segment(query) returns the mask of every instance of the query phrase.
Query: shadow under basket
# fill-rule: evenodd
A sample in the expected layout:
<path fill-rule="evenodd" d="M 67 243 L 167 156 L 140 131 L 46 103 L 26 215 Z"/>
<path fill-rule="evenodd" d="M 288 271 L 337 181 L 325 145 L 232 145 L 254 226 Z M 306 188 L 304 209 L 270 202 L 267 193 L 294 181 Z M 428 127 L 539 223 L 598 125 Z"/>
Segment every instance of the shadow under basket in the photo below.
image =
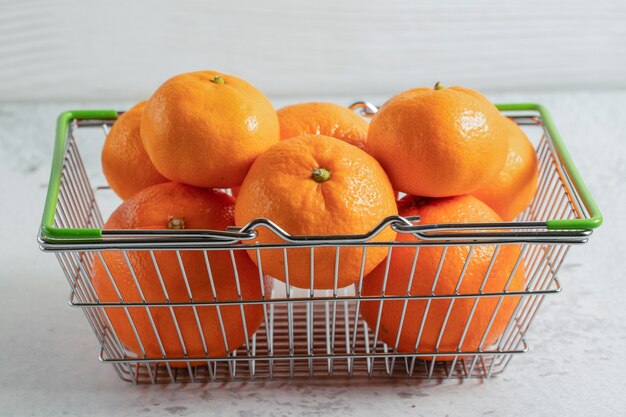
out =
<path fill-rule="evenodd" d="M 580 177 L 545 107 L 534 104 L 502 104 L 497 107 L 523 128 L 535 146 L 539 168 L 537 195 L 527 209 L 513 222 L 421 225 L 418 219 L 395 216 L 380 220 L 380 224 L 365 235 L 292 236 L 268 219 L 258 219 L 241 228 L 222 230 L 102 230 L 103 217 L 120 202 L 105 185 L 98 162 L 103 139 L 120 112 L 109 110 L 81 110 L 64 112 L 59 118 L 48 193 L 38 240 L 42 250 L 55 253 L 70 285 L 69 304 L 82 310 L 100 343 L 100 361 L 110 363 L 122 379 L 136 383 L 200 382 L 290 378 L 488 378 L 503 371 L 513 356 L 527 351 L 526 335 L 546 295 L 560 292 L 559 270 L 571 245 L 585 243 L 602 221 L 601 213 Z M 273 280 L 272 290 L 264 289 L 257 299 L 243 298 L 237 281 L 238 297 L 226 300 L 217 297 L 211 272 L 206 286 L 213 288 L 212 297 L 199 298 L 192 293 L 181 258 L 190 251 L 203 254 L 208 272 L 211 268 L 208 253 L 221 250 L 231 258 L 235 281 L 239 279 L 236 251 L 253 250 L 260 260 L 263 251 L 281 251 L 286 264 L 293 251 L 309 251 L 311 261 L 321 248 L 334 248 L 335 288 L 324 290 L 301 288 L 264 276 L 262 265 L 258 267 L 258 281 Z M 414 264 L 423 251 L 439 248 L 440 257 L 430 293 L 412 294 L 409 287 L 402 295 L 364 295 L 362 270 L 358 282 L 346 288 L 337 288 L 340 252 L 358 247 L 363 264 L 373 246 L 387 248 L 386 266 L 400 247 L 414 251 Z M 157 303 L 145 299 L 131 259 L 138 253 L 145 254 L 159 272 L 158 254 L 170 253 L 180 261 L 182 284 L 188 289 L 188 299 L 174 302 L 165 297 Z M 142 298 L 131 302 L 120 297 L 115 302 L 100 300 L 94 286 L 94 264 L 106 263 L 107 251 L 122 254 Z M 393 344 L 383 342 L 380 312 L 386 302 L 401 306 L 398 330 L 410 322 L 417 331 L 413 351 L 398 349 L 399 336 Z M 252 305 L 262 307 L 262 321 L 257 330 L 246 335 L 242 346 L 228 346 L 228 325 L 221 313 L 236 310 L 244 323 L 246 308 Z M 467 247 L 465 263 L 454 291 L 438 294 L 435 290 L 448 248 Z M 480 288 L 470 292 L 460 291 L 463 275 L 476 247 L 490 247 L 492 258 Z M 207 353 L 189 355 L 180 328 L 194 326 L 200 336 L 223 339 L 225 354 L 217 356 Z M 496 290 L 485 286 L 492 266 L 506 246 L 518 246 L 516 259 L 506 283 Z M 434 346 L 421 350 L 420 339 L 431 311 L 445 306 Z M 111 310 L 123 311 L 138 346 L 132 352 L 116 332 Z M 166 314 L 174 324 L 168 338 L 176 337 L 181 354 L 170 355 L 163 343 L 163 329 L 154 319 Z M 372 242 L 370 238 L 387 226 L 417 238 L 410 242 Z M 475 314 L 487 302 L 492 306 L 476 343 L 466 344 Z M 149 319 L 151 335 L 161 351 L 149 353 L 134 320 L 140 313 Z M 203 334 L 200 312 L 209 310 L 219 318 L 219 331 L 211 335 Z M 281 244 L 265 245 L 254 243 L 258 228 L 267 228 L 283 239 Z M 441 342 L 452 325 L 463 331 L 454 349 L 443 350 Z M 362 314 L 365 303 L 377 303 L 380 318 L 366 322 Z M 367 118 L 378 110 L 371 103 L 357 102 L 351 107 Z M 505 304 L 509 310 L 495 338 L 487 337 Z M 509 286 L 518 270 L 523 270 L 524 285 L 514 289 Z M 194 323 L 178 323 L 181 311 L 193 312 Z M 454 308 L 460 305 L 469 307 L 460 324 Z M 416 303 L 422 309 L 419 318 L 406 315 Z M 105 268 L 114 287 L 119 278 Z"/>

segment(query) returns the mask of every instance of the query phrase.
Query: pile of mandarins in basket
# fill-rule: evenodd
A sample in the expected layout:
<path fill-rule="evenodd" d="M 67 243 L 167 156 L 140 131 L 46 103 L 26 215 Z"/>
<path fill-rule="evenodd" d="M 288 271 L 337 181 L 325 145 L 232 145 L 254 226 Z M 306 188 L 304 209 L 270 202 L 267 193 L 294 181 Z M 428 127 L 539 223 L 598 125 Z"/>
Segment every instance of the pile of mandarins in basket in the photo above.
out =
<path fill-rule="evenodd" d="M 254 219 L 267 218 L 291 235 L 344 235 L 368 233 L 389 215 L 420 216 L 420 224 L 497 222 L 513 220 L 531 203 L 537 188 L 537 164 L 534 148 L 521 129 L 479 92 L 461 87 L 414 88 L 391 97 L 369 122 L 346 107 L 330 103 L 301 103 L 275 110 L 265 95 L 241 78 L 212 71 L 179 74 L 162 84 L 147 101 L 141 102 L 118 118 L 107 137 L 102 154 L 103 171 L 111 187 L 124 201 L 105 223 L 104 229 L 205 229 L 223 231 L 230 226 L 244 226 Z M 417 240 L 412 234 L 397 233 L 389 226 L 370 240 L 381 244 L 366 247 L 328 247 L 289 249 L 286 258 L 282 249 L 153 251 L 106 251 L 94 264 L 93 284 L 101 302 L 166 302 L 259 300 L 270 294 L 273 278 L 299 288 L 328 289 L 347 287 L 361 280 L 361 296 L 458 294 L 523 289 L 525 272 L 518 245 L 502 245 L 493 263 L 495 246 L 451 246 L 444 250 L 441 246 L 414 247 L 397 245 L 391 252 L 384 242 Z M 243 305 L 191 307 L 109 308 L 105 310 L 116 335 L 127 350 L 149 357 L 205 358 L 223 356 L 245 343 L 261 325 L 264 313 L 260 303 Z M 479 300 L 457 299 L 449 312 L 450 299 L 433 300 L 425 314 L 426 300 L 398 301 L 362 301 L 361 315 L 371 328 L 379 327 L 379 338 L 400 352 L 429 351 L 449 352 L 473 350 L 494 343 L 502 334 L 519 299 L 507 296 L 498 306 L 498 296 Z M 284 241 L 269 229 L 257 228 L 257 237 L 242 244 L 280 244 Z"/>

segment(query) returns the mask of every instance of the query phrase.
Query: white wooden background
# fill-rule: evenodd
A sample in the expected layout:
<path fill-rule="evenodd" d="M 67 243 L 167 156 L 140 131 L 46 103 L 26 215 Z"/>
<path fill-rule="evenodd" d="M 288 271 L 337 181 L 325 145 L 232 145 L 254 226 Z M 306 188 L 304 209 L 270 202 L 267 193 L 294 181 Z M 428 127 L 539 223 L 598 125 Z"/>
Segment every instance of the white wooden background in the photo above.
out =
<path fill-rule="evenodd" d="M 507 90 L 615 89 L 626 87 L 626 0 L 512 0 L 453 1 L 449 0 L 391 0 L 379 1 L 357 0 L 295 2 L 288 0 L 250 1 L 216 0 L 148 1 L 113 0 L 89 1 L 0 0 L 0 102 L 44 100 L 97 100 L 138 99 L 146 95 L 174 73 L 206 68 L 216 69 L 244 77 L 274 97 L 305 96 L 357 96 L 393 93 L 408 87 L 433 84 L 437 79 L 449 84 L 463 84 L 488 91 Z"/>

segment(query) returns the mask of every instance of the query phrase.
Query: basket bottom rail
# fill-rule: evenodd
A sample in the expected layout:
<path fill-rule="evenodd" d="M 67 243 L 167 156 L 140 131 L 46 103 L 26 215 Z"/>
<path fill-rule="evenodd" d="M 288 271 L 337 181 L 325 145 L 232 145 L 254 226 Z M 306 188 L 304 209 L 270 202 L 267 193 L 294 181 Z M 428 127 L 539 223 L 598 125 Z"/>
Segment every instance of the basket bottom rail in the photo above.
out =
<path fill-rule="evenodd" d="M 298 304 L 292 306 L 295 319 L 290 333 L 287 305 L 277 306 L 268 325 L 264 324 L 252 337 L 249 350 L 244 346 L 223 357 L 133 357 L 127 352 L 120 351 L 112 333 L 105 326 L 101 338 L 100 361 L 113 365 L 122 379 L 135 383 L 199 382 L 277 379 L 287 378 L 344 376 L 348 377 L 435 378 L 459 378 L 490 377 L 501 372 L 513 356 L 527 351 L 527 345 L 522 333 L 520 323 L 514 323 L 506 336 L 511 341 L 504 346 L 490 346 L 480 351 L 432 352 L 402 353 L 379 341 L 374 344 L 374 335 L 359 316 L 355 323 L 356 303 L 346 303 L 345 308 L 338 309 L 333 326 L 324 305 L 315 306 L 312 313 L 322 318 L 309 329 L 305 317 L 307 306 Z"/>

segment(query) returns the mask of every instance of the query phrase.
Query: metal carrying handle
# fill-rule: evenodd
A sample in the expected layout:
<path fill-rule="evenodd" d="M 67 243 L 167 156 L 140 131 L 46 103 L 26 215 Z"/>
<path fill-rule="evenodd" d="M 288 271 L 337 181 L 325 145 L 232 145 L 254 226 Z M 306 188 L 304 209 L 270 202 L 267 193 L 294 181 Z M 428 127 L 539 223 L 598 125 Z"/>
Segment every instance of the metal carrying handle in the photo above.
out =
<path fill-rule="evenodd" d="M 395 215 L 384 219 L 366 233 L 362 234 L 326 235 L 292 235 L 271 220 L 263 218 L 255 219 L 243 227 L 229 226 L 226 231 L 190 229 L 182 230 L 172 230 L 164 229 L 144 230 L 108 229 L 102 230 L 100 239 L 82 240 L 76 243 L 81 244 L 86 248 L 92 243 L 98 243 L 97 248 L 136 247 L 147 244 L 179 244 L 226 245 L 231 245 L 244 241 L 250 241 L 256 239 L 258 234 L 257 228 L 266 228 L 285 241 L 294 244 L 355 244 L 364 243 L 372 239 L 389 226 L 402 233 L 413 233 L 405 227 L 412 227 L 414 222 L 420 221 L 418 216 L 403 217 Z M 65 249 L 64 240 L 56 242 L 40 238 L 40 245 L 45 249 Z"/>
<path fill-rule="evenodd" d="M 416 222 L 420 220 L 419 216 L 402 217 L 397 215 L 386 217 L 368 232 L 363 234 L 331 235 L 291 235 L 271 220 L 263 218 L 255 219 L 242 228 L 234 226 L 229 227 L 228 230 L 237 231 L 240 233 L 252 233 L 253 235 L 249 240 L 256 238 L 256 229 L 259 227 L 264 227 L 270 230 L 285 241 L 292 243 L 306 243 L 311 244 L 316 243 L 318 244 L 331 243 L 339 244 L 344 243 L 364 243 L 372 239 L 390 225 L 395 231 L 395 226 L 413 226 L 412 222 Z"/>
<path fill-rule="evenodd" d="M 349 106 L 350 109 L 358 113 L 364 117 L 370 118 L 378 112 L 379 107 L 371 103 L 364 101 L 358 101 Z"/>
<path fill-rule="evenodd" d="M 194 248 L 232 249 L 234 245 L 246 241 L 250 242 L 257 238 L 259 228 L 265 228 L 287 243 L 295 247 L 318 245 L 372 245 L 391 244 L 399 246 L 411 246 L 418 242 L 371 242 L 372 239 L 388 227 L 401 234 L 412 234 L 422 245 L 463 245 L 481 243 L 544 243 L 567 244 L 585 243 L 592 232 L 588 231 L 528 231 L 528 229 L 537 229 L 548 228 L 545 222 L 428 224 L 424 225 L 416 224 L 420 220 L 419 216 L 410 216 L 404 217 L 395 214 L 384 219 L 365 234 L 308 235 L 292 235 L 274 222 L 265 218 L 255 219 L 243 227 L 229 226 L 226 231 L 190 229 L 186 230 L 170 230 L 166 229 L 144 230 L 108 229 L 102 230 L 100 239 L 81 239 L 70 242 L 65 239 L 56 241 L 39 238 L 41 249 L 56 251 L 80 248 L 84 250 L 111 249 L 130 249 L 175 248 L 179 247 Z M 246 245 L 250 247 L 275 247 L 280 243 Z"/>

